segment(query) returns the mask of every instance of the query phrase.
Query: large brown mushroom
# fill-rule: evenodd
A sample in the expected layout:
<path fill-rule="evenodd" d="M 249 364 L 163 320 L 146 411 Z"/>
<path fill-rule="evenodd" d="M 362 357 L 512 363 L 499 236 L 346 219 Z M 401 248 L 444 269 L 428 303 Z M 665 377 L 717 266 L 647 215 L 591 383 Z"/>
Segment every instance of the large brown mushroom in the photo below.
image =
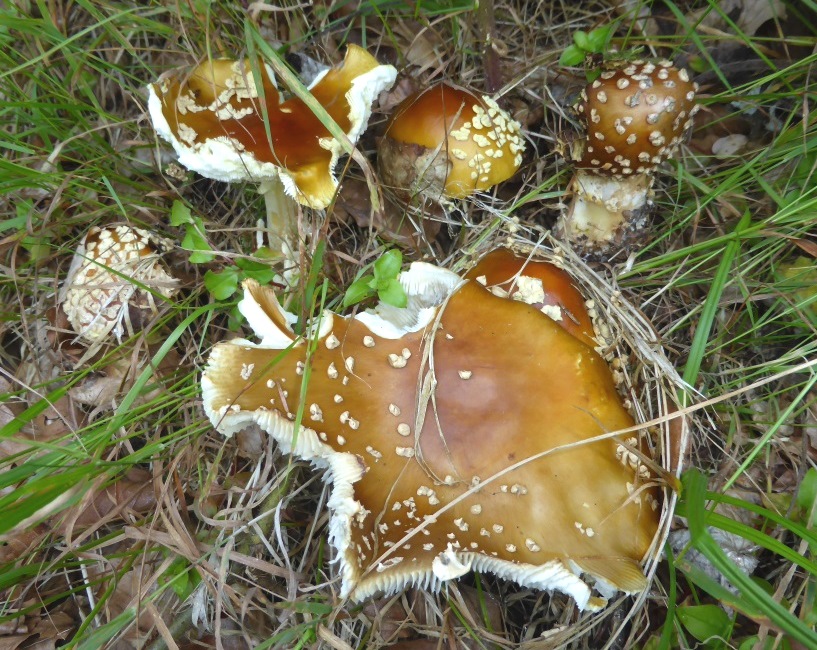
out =
<path fill-rule="evenodd" d="M 172 144 L 184 166 L 209 178 L 224 181 L 249 180 L 259 182 L 267 203 L 268 219 L 284 239 L 294 231 L 294 212 L 284 193 L 302 205 L 318 209 L 326 208 L 332 200 L 338 185 L 333 169 L 344 149 L 300 98 L 292 97 L 284 101 L 276 86 L 273 71 L 261 61 L 255 66 L 248 60 L 206 60 L 193 69 L 171 71 L 149 86 L 149 110 L 155 128 L 159 135 Z M 397 72 L 392 66 L 379 64 L 375 58 L 357 45 L 349 45 L 343 63 L 318 76 L 308 89 L 354 144 L 366 128 L 373 103 L 379 93 L 393 84 Z"/>
<path fill-rule="evenodd" d="M 487 189 L 513 176 L 521 165 L 524 146 L 519 124 L 490 97 L 476 95 L 468 90 L 447 84 L 439 84 L 408 96 L 396 109 L 390 120 L 378 151 L 378 166 L 382 180 L 399 192 L 424 196 L 435 201 L 445 198 L 459 199 Z"/>
<path fill-rule="evenodd" d="M 537 291 L 505 298 L 491 291 L 495 276 L 511 295 L 520 286 L 545 285 L 539 265 L 502 250 L 471 270 L 468 280 L 429 264 L 415 263 L 399 278 L 410 298 L 406 310 L 384 305 L 349 318 L 325 311 L 306 341 L 288 327 L 293 318 L 281 309 L 273 291 L 248 281 L 240 308 L 261 341 L 257 344 L 241 339 L 216 345 L 202 377 L 204 408 L 217 430 L 229 435 L 255 422 L 271 434 L 285 450 L 327 469 L 332 485 L 329 539 L 339 554 L 342 595 L 358 600 L 380 591 L 393 592 L 409 584 L 435 587 L 472 569 L 491 572 L 529 587 L 561 591 L 572 596 L 580 609 L 598 609 L 617 589 L 631 594 L 647 586 L 640 564 L 650 552 L 660 513 L 657 482 L 642 458 L 636 434 L 612 435 L 634 424 L 619 400 L 607 364 L 592 348 L 580 294 L 570 285 Z M 540 309 L 548 301 L 569 308 L 582 327 L 572 331 Z"/>
<path fill-rule="evenodd" d="M 572 201 L 556 225 L 557 233 L 585 253 L 605 255 L 643 239 L 650 210 L 654 175 L 660 165 L 673 156 L 692 128 L 692 119 L 698 108 L 694 101 L 697 87 L 684 69 L 675 68 L 670 61 L 655 62 L 635 61 L 621 64 L 605 70 L 583 90 L 576 110 L 584 127 L 584 137 L 574 141 L 567 155 L 576 163 L 576 173 L 571 185 Z"/>

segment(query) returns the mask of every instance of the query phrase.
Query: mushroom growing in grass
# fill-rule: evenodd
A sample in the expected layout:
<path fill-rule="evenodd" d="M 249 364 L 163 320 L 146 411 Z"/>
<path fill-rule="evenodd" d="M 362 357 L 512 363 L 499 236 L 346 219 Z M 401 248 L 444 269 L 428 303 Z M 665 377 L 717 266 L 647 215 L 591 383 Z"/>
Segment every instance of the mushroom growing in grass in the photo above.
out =
<path fill-rule="evenodd" d="M 692 119 L 699 107 L 694 103 L 697 85 L 691 81 L 686 70 L 674 67 L 669 60 L 656 63 L 639 61 L 621 63 L 603 71 L 599 78 L 587 85 L 576 108 L 584 127 L 583 137 L 573 143 L 568 155 L 576 164 L 576 172 L 571 185 L 572 201 L 556 225 L 556 232 L 586 254 L 608 255 L 643 238 L 650 209 L 654 175 L 660 165 L 674 155 L 692 128 Z"/>
<path fill-rule="evenodd" d="M 160 260 L 161 253 L 170 247 L 170 243 L 143 229 L 123 225 L 104 227 L 93 227 L 87 232 L 74 256 L 59 299 L 61 306 L 78 337 L 88 343 L 97 345 L 113 334 L 119 342 L 126 335 L 131 336 L 142 328 L 147 319 L 156 315 L 163 299 L 172 298 L 178 290 L 178 281 L 170 275 Z"/>
<path fill-rule="evenodd" d="M 467 90 L 442 83 L 409 96 L 395 109 L 378 150 L 378 167 L 382 181 L 400 192 L 413 196 L 420 195 L 435 201 L 445 198 L 459 199 L 489 188 L 513 176 L 521 165 L 524 146 L 519 124 L 489 96 L 478 96 Z"/>
<path fill-rule="evenodd" d="M 159 135 L 172 144 L 184 166 L 209 178 L 224 181 L 252 181 L 260 183 L 260 191 L 265 197 L 268 223 L 272 236 L 291 243 L 297 233 L 297 203 L 316 209 L 327 208 L 339 184 L 333 170 L 344 148 L 300 98 L 292 97 L 284 101 L 276 86 L 272 69 L 261 61 L 217 59 L 204 61 L 194 68 L 171 71 L 149 86 L 149 110 L 155 128 Z M 354 144 L 367 126 L 373 102 L 381 91 L 390 88 L 397 73 L 392 66 L 379 64 L 375 58 L 358 46 L 349 45 L 343 63 L 318 76 L 309 87 L 310 92 Z"/>
<path fill-rule="evenodd" d="M 573 597 L 580 609 L 597 610 L 616 592 L 637 593 L 647 585 L 640 563 L 650 555 L 659 520 L 659 485 L 632 432 L 617 436 L 613 432 L 633 428 L 633 420 L 621 403 L 606 362 L 591 348 L 586 329 L 570 332 L 547 307 L 566 305 L 585 329 L 589 320 L 573 285 L 545 282 L 549 272 L 504 252 L 477 265 L 466 279 L 436 266 L 416 262 L 399 278 L 409 298 L 405 310 L 387 305 L 348 318 L 325 311 L 304 341 L 289 326 L 294 317 L 283 311 L 273 291 L 249 280 L 239 307 L 261 342 L 240 339 L 215 345 L 202 378 L 204 408 L 213 425 L 227 436 L 255 423 L 274 437 L 284 451 L 326 469 L 331 484 L 329 538 L 338 555 L 342 596 L 358 601 L 378 592 L 393 592 L 410 585 L 434 588 L 473 569 L 491 572 L 527 587 L 559 591 Z M 506 289 L 491 291 L 494 276 Z"/>

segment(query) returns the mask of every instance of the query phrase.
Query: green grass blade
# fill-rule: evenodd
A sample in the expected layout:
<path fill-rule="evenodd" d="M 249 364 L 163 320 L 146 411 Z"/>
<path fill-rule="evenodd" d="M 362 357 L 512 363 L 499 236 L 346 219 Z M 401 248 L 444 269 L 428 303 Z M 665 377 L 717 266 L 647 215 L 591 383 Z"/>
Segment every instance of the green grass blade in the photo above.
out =
<path fill-rule="evenodd" d="M 732 585 L 738 589 L 742 597 L 741 604 L 751 611 L 763 612 L 770 621 L 808 649 L 817 650 L 817 636 L 816 632 L 770 596 L 735 564 L 728 557 L 707 531 L 706 510 L 707 478 L 697 470 L 691 470 L 684 475 L 683 480 L 685 499 L 687 506 L 687 518 L 693 547 L 704 555 L 712 564 Z"/>

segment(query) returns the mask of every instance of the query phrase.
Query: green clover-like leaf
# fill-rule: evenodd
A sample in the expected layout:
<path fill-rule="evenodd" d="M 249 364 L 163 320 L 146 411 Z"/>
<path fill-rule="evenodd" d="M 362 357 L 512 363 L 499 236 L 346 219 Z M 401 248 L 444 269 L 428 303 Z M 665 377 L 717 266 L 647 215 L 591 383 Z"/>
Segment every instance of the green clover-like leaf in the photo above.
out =
<path fill-rule="evenodd" d="M 393 279 L 399 274 L 402 264 L 402 253 L 396 249 L 392 249 L 385 252 L 373 265 L 374 276 L 379 280 L 384 279 Z"/>
<path fill-rule="evenodd" d="M 181 201 L 175 200 L 172 205 L 170 216 L 170 223 L 174 226 L 180 226 L 186 224 L 193 224 L 193 217 L 190 208 Z"/>
<path fill-rule="evenodd" d="M 596 53 L 601 53 L 606 50 L 609 40 L 613 31 L 614 25 L 611 24 L 594 29 L 587 36 L 588 46 L 587 50 Z"/>
<path fill-rule="evenodd" d="M 728 638 L 732 622 L 728 614 L 720 607 L 716 605 L 696 605 L 678 607 L 677 615 L 686 629 L 699 641 L 703 642 L 715 638 Z"/>
<path fill-rule="evenodd" d="M 575 45 L 571 45 L 563 51 L 559 61 L 560 65 L 566 67 L 575 67 L 580 65 L 584 62 L 585 55 L 584 51 L 579 48 Z"/>
<path fill-rule="evenodd" d="M 225 300 L 234 295 L 238 288 L 240 279 L 240 272 L 237 267 L 231 266 L 219 272 L 207 271 L 204 276 L 204 283 L 206 288 L 213 296 L 217 300 Z"/>
<path fill-rule="evenodd" d="M 237 258 L 235 261 L 236 266 L 243 272 L 243 278 L 249 278 L 254 279 L 261 284 L 267 284 L 273 280 L 275 276 L 275 271 L 267 264 L 244 258 Z"/>
<path fill-rule="evenodd" d="M 344 308 L 361 302 L 374 294 L 372 283 L 376 279 L 370 275 L 365 275 L 352 283 L 347 290 L 344 296 L 343 303 Z"/>
<path fill-rule="evenodd" d="M 381 301 L 392 306 L 400 308 L 405 308 L 407 304 L 407 296 L 404 289 L 400 283 L 396 278 L 392 278 L 382 286 L 378 286 L 378 296 Z"/>
<path fill-rule="evenodd" d="M 592 51 L 589 37 L 586 31 L 581 30 L 577 30 L 573 35 L 573 40 L 575 45 L 580 49 L 584 51 Z"/>
<path fill-rule="evenodd" d="M 193 217 L 193 223 L 187 226 L 185 230 L 185 235 L 181 244 L 183 249 L 193 251 L 189 259 L 191 263 L 197 264 L 210 262 L 215 258 L 215 254 L 206 252 L 212 250 L 204 235 L 205 231 L 202 219 L 199 217 Z"/>

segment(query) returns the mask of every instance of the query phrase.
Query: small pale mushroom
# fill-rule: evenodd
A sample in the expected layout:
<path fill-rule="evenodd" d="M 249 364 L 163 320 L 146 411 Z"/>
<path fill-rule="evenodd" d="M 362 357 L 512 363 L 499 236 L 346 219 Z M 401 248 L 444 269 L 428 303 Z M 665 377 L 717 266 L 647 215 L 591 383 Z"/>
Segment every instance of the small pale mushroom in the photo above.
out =
<path fill-rule="evenodd" d="M 695 103 L 697 84 L 691 81 L 686 70 L 674 67 L 669 60 L 659 62 L 639 61 L 613 63 L 582 91 L 576 110 L 584 128 L 584 137 L 573 142 L 568 155 L 576 164 L 576 172 L 571 185 L 572 199 L 565 212 L 556 223 L 556 233 L 573 244 L 580 252 L 595 256 L 607 256 L 644 239 L 650 210 L 654 175 L 660 165 L 673 156 L 692 129 L 692 119 L 699 107 Z"/>
<path fill-rule="evenodd" d="M 86 233 L 75 254 L 60 295 L 59 302 L 71 326 L 81 340 L 91 344 L 99 344 L 112 334 L 119 342 L 125 335 L 130 336 L 141 329 L 147 319 L 157 314 L 163 298 L 172 298 L 178 290 L 178 281 L 167 271 L 160 258 L 163 251 L 170 247 L 170 243 L 143 229 L 121 225 L 105 227 L 93 227 Z"/>
<path fill-rule="evenodd" d="M 513 176 L 520 167 L 525 146 L 520 131 L 520 125 L 490 97 L 477 95 L 468 90 L 442 83 L 409 96 L 395 109 L 378 150 L 378 167 L 382 181 L 401 192 L 414 196 L 419 194 L 436 201 L 445 198 L 459 199 L 489 188 Z"/>
<path fill-rule="evenodd" d="M 149 111 L 157 133 L 173 145 L 182 165 L 206 177 L 223 181 L 251 180 L 258 183 L 267 203 L 268 223 L 285 242 L 295 234 L 296 211 L 290 197 L 302 205 L 317 209 L 327 208 L 339 185 L 333 169 L 344 149 L 300 98 L 292 97 L 284 101 L 276 86 L 273 70 L 261 61 L 255 66 L 248 60 L 215 59 L 205 61 L 194 68 L 167 72 L 149 87 Z M 359 46 L 349 45 L 343 63 L 316 76 L 308 89 L 354 144 L 366 128 L 374 101 L 379 93 L 392 85 L 397 74 L 393 66 L 379 64 L 376 59 Z M 253 66 L 261 77 L 255 76 Z"/>
<path fill-rule="evenodd" d="M 572 333 L 531 303 L 494 294 L 488 286 L 426 263 L 415 263 L 399 278 L 409 297 L 406 310 L 384 305 L 348 318 L 325 311 L 306 341 L 296 336 L 289 326 L 294 318 L 282 310 L 273 291 L 248 280 L 240 307 L 261 342 L 240 339 L 215 345 L 202 378 L 204 408 L 213 425 L 227 436 L 255 423 L 272 435 L 285 451 L 325 469 L 331 482 L 329 538 L 339 558 L 342 596 L 358 601 L 378 592 L 394 592 L 410 584 L 434 588 L 473 569 L 491 572 L 527 587 L 560 591 L 573 597 L 580 609 L 597 610 L 617 591 L 639 592 L 647 585 L 640 563 L 650 555 L 660 512 L 658 483 L 640 460 L 636 434 L 627 433 L 622 440 L 604 435 L 633 426 L 633 419 L 622 406 L 606 362 L 585 342 L 586 330 Z M 504 258 L 477 265 L 467 277 L 505 276 L 511 262 Z M 587 315 L 551 288 L 555 304 L 570 305 L 586 328 Z M 515 278 L 525 277 L 525 258 L 519 258 Z"/>

